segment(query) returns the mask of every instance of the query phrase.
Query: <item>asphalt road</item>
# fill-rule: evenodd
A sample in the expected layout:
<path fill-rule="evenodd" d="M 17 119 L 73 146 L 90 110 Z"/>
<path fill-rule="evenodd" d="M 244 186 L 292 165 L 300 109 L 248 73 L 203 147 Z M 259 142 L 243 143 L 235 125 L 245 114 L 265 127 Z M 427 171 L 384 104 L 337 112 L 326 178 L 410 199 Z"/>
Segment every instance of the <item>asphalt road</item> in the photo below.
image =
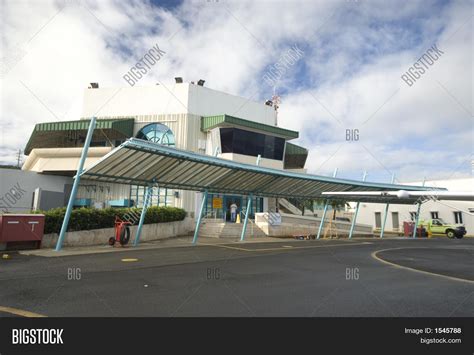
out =
<path fill-rule="evenodd" d="M 432 316 L 453 317 L 474 316 L 474 239 L 450 240 L 442 238 L 421 240 L 375 239 L 303 241 L 286 241 L 274 243 L 230 243 L 223 245 L 205 245 L 139 250 L 116 253 L 96 254 L 51 258 L 13 254 L 9 260 L 0 260 L 0 317 L 11 316 L 14 311 L 21 317 L 33 313 L 48 316 L 327 316 Z"/>

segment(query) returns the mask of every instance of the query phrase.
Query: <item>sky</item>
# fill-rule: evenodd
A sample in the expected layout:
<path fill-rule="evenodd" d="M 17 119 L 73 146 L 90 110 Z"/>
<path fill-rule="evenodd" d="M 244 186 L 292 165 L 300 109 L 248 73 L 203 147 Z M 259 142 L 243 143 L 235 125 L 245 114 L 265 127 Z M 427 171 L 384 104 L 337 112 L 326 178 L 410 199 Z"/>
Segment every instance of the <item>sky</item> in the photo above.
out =
<path fill-rule="evenodd" d="M 471 176 L 473 155 L 473 1 L 366 1 L 362 0 L 322 1 L 238 1 L 212 0 L 180 1 L 116 1 L 62 0 L 2 1 L 0 113 L 1 123 L 0 162 L 16 164 L 18 149 L 24 149 L 35 123 L 79 119 L 82 108 L 83 91 L 92 81 L 106 87 L 127 86 L 122 76 L 156 43 L 166 54 L 137 85 L 141 86 L 172 82 L 177 75 L 188 81 L 204 78 L 208 87 L 262 102 L 271 97 L 274 90 L 280 95 L 279 126 L 300 131 L 300 137 L 294 142 L 308 148 L 309 154 L 306 167 L 310 173 L 329 175 L 338 167 L 338 177 L 361 179 L 364 170 L 368 172 L 367 180 L 389 182 L 393 174 L 396 182 L 441 179 Z M 410 86 L 400 77 L 434 46 L 440 50 L 436 60 L 427 64 L 423 74 Z M 282 66 L 286 53 L 296 46 L 300 51 L 298 57 Z M 278 80 L 271 82 L 263 79 L 279 63 Z M 358 140 L 347 140 L 347 132 L 358 132 Z"/>

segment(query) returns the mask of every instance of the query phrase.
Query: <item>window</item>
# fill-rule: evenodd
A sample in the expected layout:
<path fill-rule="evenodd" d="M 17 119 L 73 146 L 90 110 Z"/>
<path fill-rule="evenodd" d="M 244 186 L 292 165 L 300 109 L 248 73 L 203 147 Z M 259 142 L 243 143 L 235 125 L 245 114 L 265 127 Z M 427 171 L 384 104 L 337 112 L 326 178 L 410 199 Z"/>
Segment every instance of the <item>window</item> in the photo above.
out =
<path fill-rule="evenodd" d="M 377 228 L 381 228 L 381 212 L 375 212 L 375 227 Z"/>
<path fill-rule="evenodd" d="M 398 230 L 399 228 L 399 216 L 398 212 L 392 212 L 392 226 L 394 230 Z"/>
<path fill-rule="evenodd" d="M 165 125 L 160 123 L 153 123 L 145 126 L 137 133 L 136 138 L 146 140 L 168 146 L 175 146 L 175 141 L 173 132 Z"/>
<path fill-rule="evenodd" d="M 462 212 L 458 211 L 453 212 L 454 214 L 454 219 L 456 224 L 463 224 Z"/>
<path fill-rule="evenodd" d="M 416 219 L 416 217 L 417 213 L 415 212 L 410 212 L 410 215 L 411 221 L 415 221 Z"/>
<path fill-rule="evenodd" d="M 281 138 L 235 128 L 220 128 L 221 146 L 222 153 L 233 153 L 251 156 L 256 156 L 260 155 L 264 158 L 278 160 L 283 160 L 283 153 L 285 144 L 285 140 Z"/>
<path fill-rule="evenodd" d="M 175 199 L 174 191 L 170 189 L 155 187 L 153 187 L 151 191 L 151 198 L 149 202 L 149 206 L 174 206 L 174 197 Z M 130 192 L 130 199 L 134 202 L 133 206 L 138 207 L 142 207 L 143 205 L 146 188 L 142 186 L 135 185 L 131 185 Z"/>
<path fill-rule="evenodd" d="M 227 153 L 232 152 L 233 144 L 233 130 L 231 129 L 222 129 L 220 130 L 221 144 L 221 152 L 223 153 Z"/>
<path fill-rule="evenodd" d="M 436 211 L 432 211 L 431 213 L 430 211 L 431 217 L 431 219 L 438 219 L 439 217 L 439 213 Z"/>

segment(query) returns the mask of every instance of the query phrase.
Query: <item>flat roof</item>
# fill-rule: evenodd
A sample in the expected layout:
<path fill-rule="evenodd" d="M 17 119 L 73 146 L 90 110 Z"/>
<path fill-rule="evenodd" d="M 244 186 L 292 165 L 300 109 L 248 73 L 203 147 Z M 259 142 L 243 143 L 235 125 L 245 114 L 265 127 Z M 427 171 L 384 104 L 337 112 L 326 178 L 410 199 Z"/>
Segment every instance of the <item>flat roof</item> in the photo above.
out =
<path fill-rule="evenodd" d="M 275 126 L 265 124 L 240 118 L 223 114 L 225 115 L 207 116 L 201 118 L 201 130 L 204 132 L 216 127 L 228 127 L 247 128 L 282 137 L 286 139 L 293 139 L 298 138 L 299 134 L 297 131 L 294 131 Z"/>
<path fill-rule="evenodd" d="M 82 173 L 81 177 L 93 180 L 114 183 L 142 185 L 157 184 L 161 187 L 167 188 L 209 192 L 247 195 L 252 194 L 257 196 L 291 198 L 308 198 L 313 199 L 324 198 L 321 193 L 325 191 L 363 191 L 410 190 L 414 191 L 427 190 L 445 190 L 438 188 L 389 184 L 351 180 L 292 172 L 251 165 L 177 149 L 142 140 L 135 138 L 131 138 L 109 153 Z M 396 203 L 413 203 L 414 199 L 406 199 Z"/>

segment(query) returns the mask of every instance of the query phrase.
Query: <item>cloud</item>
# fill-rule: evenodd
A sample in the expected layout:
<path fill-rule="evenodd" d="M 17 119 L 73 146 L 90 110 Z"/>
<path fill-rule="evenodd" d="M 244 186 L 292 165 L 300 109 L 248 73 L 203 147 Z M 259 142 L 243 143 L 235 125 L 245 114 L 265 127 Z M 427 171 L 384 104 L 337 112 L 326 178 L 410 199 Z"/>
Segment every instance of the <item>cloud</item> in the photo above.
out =
<path fill-rule="evenodd" d="M 0 161 L 15 162 L 17 149 L 24 147 L 35 123 L 80 118 L 83 89 L 94 80 L 105 86 L 126 86 L 122 76 L 156 43 L 167 53 L 138 85 L 154 85 L 157 81 L 170 82 L 174 76 L 182 76 L 187 80 L 205 79 L 207 85 L 215 89 L 263 101 L 271 96 L 273 88 L 263 81 L 264 72 L 276 62 L 285 51 L 295 44 L 304 50 L 304 57 L 285 72 L 276 89 L 283 96 L 278 120 L 282 126 L 300 131 L 299 143 L 309 148 L 308 171 L 330 175 L 335 167 L 339 167 L 341 176 L 360 178 L 363 170 L 368 170 L 373 178 L 388 181 L 393 171 L 401 181 L 455 173 L 461 175 L 469 174 L 472 146 L 472 9 L 469 1 L 445 2 L 413 1 L 402 3 L 396 1 L 284 2 L 264 2 L 190 1 L 160 7 L 148 1 L 46 1 L 5 2 L 2 29 L 3 63 L 9 70 L 2 80 L 1 90 L 2 140 Z M 411 88 L 399 77 L 435 42 L 444 53 Z M 351 142 L 345 140 L 346 129 L 360 129 L 360 140 Z"/>

